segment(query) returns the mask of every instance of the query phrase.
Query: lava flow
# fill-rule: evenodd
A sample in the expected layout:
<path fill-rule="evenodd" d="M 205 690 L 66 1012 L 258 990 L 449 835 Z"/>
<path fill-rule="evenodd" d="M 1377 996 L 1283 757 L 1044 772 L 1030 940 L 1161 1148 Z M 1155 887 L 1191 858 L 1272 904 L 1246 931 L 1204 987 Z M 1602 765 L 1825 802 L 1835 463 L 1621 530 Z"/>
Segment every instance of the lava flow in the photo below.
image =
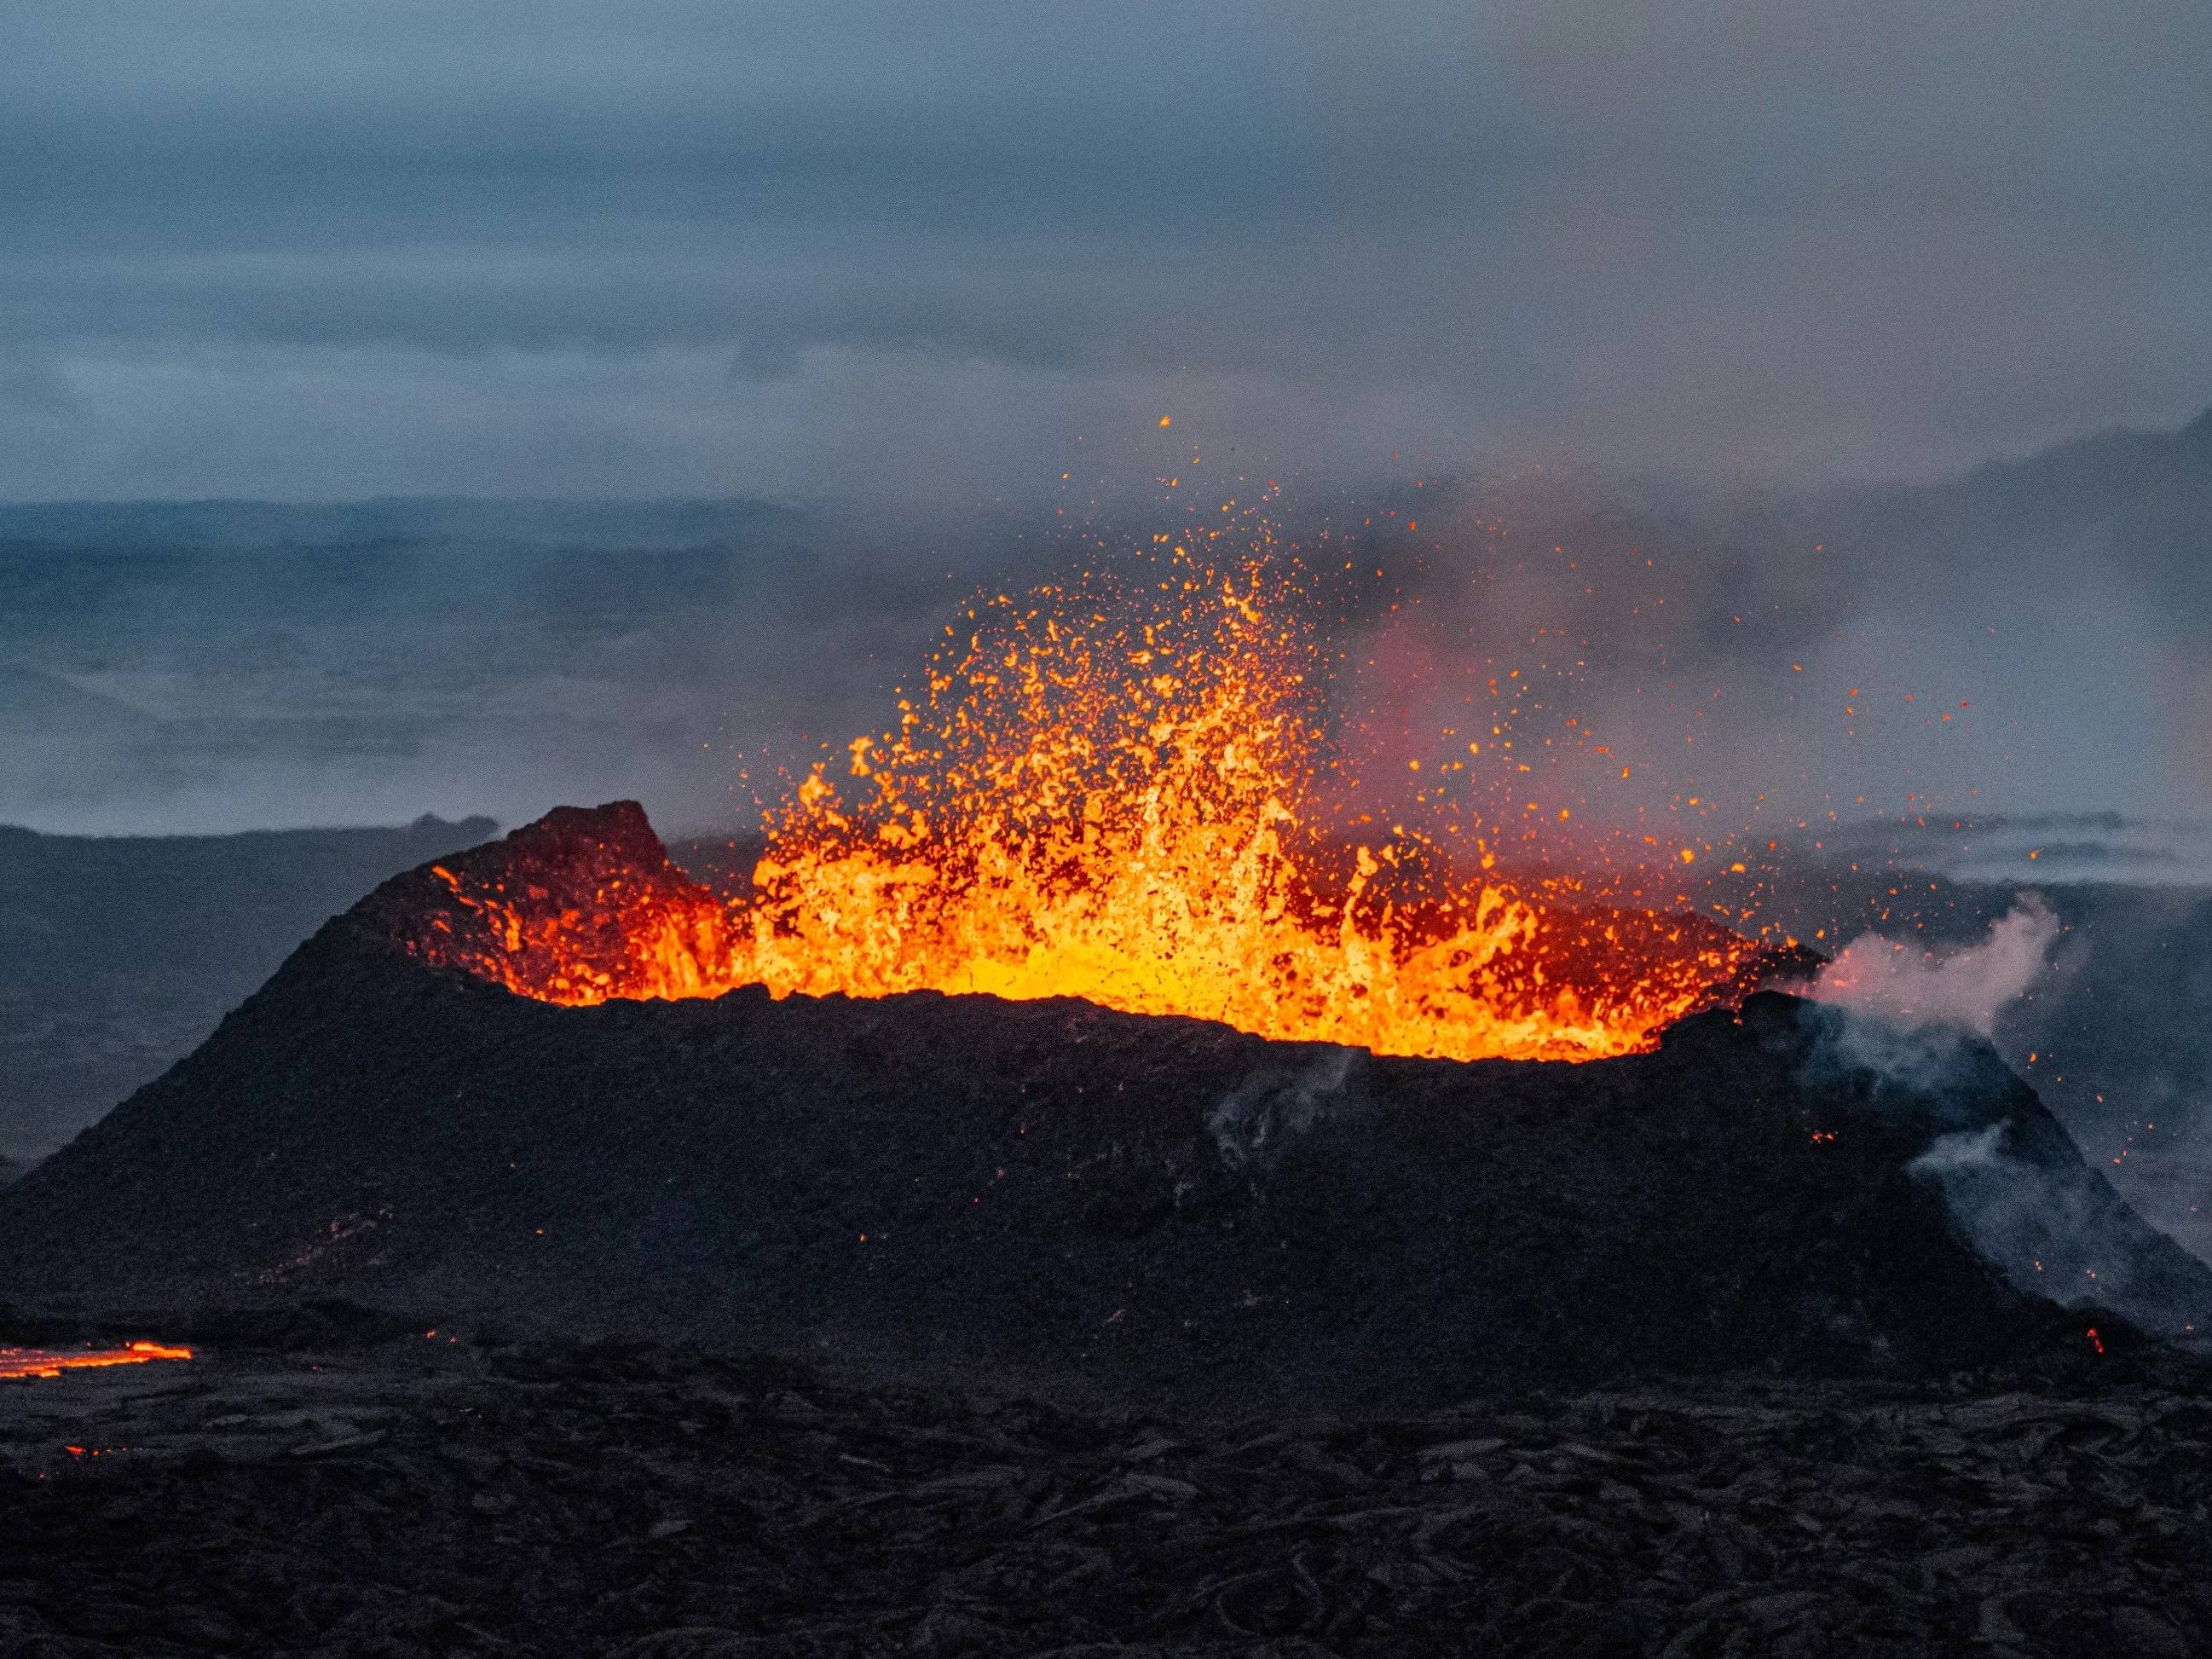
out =
<path fill-rule="evenodd" d="M 56 1377 L 64 1370 L 100 1368 L 162 1361 L 189 1360 L 194 1356 L 191 1347 L 137 1340 L 119 1347 L 70 1351 L 30 1348 L 0 1348 L 0 1378 Z"/>
<path fill-rule="evenodd" d="M 1649 1048 L 1661 1027 L 1701 1008 L 1741 1000 L 1765 975 L 1795 964 L 1695 915 L 1565 903 L 1494 876 L 1492 845 L 1478 836 L 1462 855 L 1402 829 L 1361 844 L 1317 829 L 1327 745 L 1317 700 L 1319 656 L 1282 566 L 1255 563 L 1227 574 L 1188 560 L 1174 559 L 973 609 L 931 665 L 925 690 L 900 702 L 897 729 L 853 742 L 842 764 L 815 766 L 775 823 L 748 895 L 727 903 L 676 871 L 647 826 L 560 812 L 515 836 L 501 861 L 453 860 L 434 868 L 450 900 L 405 941 L 416 952 L 552 1003 L 706 996 L 757 983 L 774 994 L 878 997 L 913 991 L 1078 997 L 1125 1012 L 1206 1017 L 1268 1038 L 1328 1042 L 1419 1057 L 1589 1060 Z"/>

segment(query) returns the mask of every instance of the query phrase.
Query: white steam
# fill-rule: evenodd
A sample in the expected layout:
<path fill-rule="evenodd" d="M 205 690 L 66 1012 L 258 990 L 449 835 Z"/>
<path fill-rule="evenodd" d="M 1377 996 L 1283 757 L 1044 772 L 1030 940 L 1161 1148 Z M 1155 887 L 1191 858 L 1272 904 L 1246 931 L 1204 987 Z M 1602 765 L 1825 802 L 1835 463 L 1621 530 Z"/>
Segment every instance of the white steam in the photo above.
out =
<path fill-rule="evenodd" d="M 2023 994 L 2044 971 L 2045 953 L 2059 932 L 2059 921 L 2039 896 L 2020 898 L 2012 912 L 1990 925 L 1986 942 L 1941 955 L 1871 934 L 1855 939 L 1820 973 L 1810 992 L 1814 1000 L 1875 1015 L 1907 1026 L 1954 1026 L 1989 1037 L 1998 1011 Z"/>
<path fill-rule="evenodd" d="M 2077 1159 L 2033 1160 L 2012 1148 L 2010 1121 L 1942 1136 L 1907 1166 L 1910 1174 L 1937 1183 L 1954 1228 L 1979 1256 L 2022 1291 L 2069 1308 L 2106 1307 L 2147 1331 L 2185 1342 L 2209 1327 L 2203 1266 L 2154 1231 L 2113 1193 L 2107 1182 Z"/>
<path fill-rule="evenodd" d="M 1224 1168 L 1233 1172 L 1271 1174 L 1291 1144 L 1311 1133 L 1316 1124 L 1346 1104 L 1356 1051 L 1349 1048 L 1328 1049 L 1300 1074 L 1290 1075 L 1271 1070 L 1256 1073 L 1240 1082 L 1210 1115 L 1207 1121 Z"/>

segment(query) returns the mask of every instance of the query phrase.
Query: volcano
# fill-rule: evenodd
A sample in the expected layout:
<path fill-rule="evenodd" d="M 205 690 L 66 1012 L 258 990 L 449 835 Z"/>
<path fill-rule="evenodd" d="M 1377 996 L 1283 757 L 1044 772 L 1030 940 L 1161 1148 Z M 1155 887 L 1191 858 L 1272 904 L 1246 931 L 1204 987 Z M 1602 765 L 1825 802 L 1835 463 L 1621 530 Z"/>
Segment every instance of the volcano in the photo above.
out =
<path fill-rule="evenodd" d="M 1841 1375 L 1953 1367 L 2142 1328 L 2185 1340 L 2212 1327 L 2212 1273 L 2124 1206 L 2026 1085 L 1978 1042 L 1889 1032 L 1740 978 L 1642 1053 L 1579 1063 L 1421 1059 L 1264 1038 L 1208 1021 L 984 995 L 773 996 L 766 988 L 563 1006 L 426 954 L 422 941 L 492 926 L 464 894 L 501 890 L 550 908 L 614 975 L 629 947 L 623 907 L 669 915 L 695 894 L 635 805 L 562 811 L 501 842 L 396 878 L 313 936 L 198 1049 L 0 1197 L 0 1279 L 25 1309 L 172 1314 L 333 1297 L 481 1327 L 647 1334 L 776 1348 L 903 1374 L 998 1374 L 1118 1389 L 1443 1395 L 1501 1369 L 1574 1378 L 1757 1367 Z"/>

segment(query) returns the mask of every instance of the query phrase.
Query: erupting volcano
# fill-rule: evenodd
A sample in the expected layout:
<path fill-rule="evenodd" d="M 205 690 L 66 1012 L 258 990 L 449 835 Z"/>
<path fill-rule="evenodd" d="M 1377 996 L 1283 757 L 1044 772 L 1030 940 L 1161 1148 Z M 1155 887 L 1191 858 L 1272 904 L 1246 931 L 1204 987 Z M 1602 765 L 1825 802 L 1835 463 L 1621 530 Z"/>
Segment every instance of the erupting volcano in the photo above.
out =
<path fill-rule="evenodd" d="M 749 892 L 727 902 L 672 867 L 642 821 L 554 814 L 499 857 L 437 866 L 450 901 L 415 921 L 408 948 L 550 1003 L 714 996 L 739 987 L 873 998 L 924 989 L 1027 1000 L 1069 995 L 1123 1012 L 1209 1018 L 1272 1039 L 1334 1042 L 1401 1056 L 1585 1060 L 1649 1049 L 1668 1023 L 1805 970 L 1810 953 L 1773 951 L 1698 916 L 1582 902 L 1573 884 L 1518 884 L 1497 872 L 1496 832 L 1473 811 L 1437 835 L 1395 826 L 1367 838 L 1334 830 L 1323 802 L 1334 770 L 1321 707 L 1322 659 L 1294 565 L 1263 556 L 1226 573 L 1176 550 L 1156 561 L 971 608 L 929 665 L 925 691 L 899 701 L 897 728 L 851 742 L 841 775 L 817 763 L 776 817 Z"/>

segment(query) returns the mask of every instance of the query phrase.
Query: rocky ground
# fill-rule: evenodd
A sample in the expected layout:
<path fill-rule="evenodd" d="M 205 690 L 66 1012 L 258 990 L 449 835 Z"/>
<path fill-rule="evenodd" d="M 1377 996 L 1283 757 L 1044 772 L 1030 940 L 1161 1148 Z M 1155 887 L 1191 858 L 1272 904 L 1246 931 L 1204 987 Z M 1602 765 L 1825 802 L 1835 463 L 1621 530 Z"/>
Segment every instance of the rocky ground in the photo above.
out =
<path fill-rule="evenodd" d="M 1193 1421 L 841 1386 L 783 1364 L 630 1346 L 488 1346 L 435 1332 L 322 1352 L 228 1346 L 186 1364 L 86 1372 L 0 1387 L 0 1649 L 27 1656 L 536 1654 L 688 1659 L 744 1655 L 1650 1655 L 2191 1654 L 2212 1639 L 2212 1415 L 2198 1373 L 2118 1350 L 2035 1376 L 1981 1375 L 1911 1384 L 1728 1379 L 1577 1395 L 1505 1393 L 1417 1415 Z"/>

